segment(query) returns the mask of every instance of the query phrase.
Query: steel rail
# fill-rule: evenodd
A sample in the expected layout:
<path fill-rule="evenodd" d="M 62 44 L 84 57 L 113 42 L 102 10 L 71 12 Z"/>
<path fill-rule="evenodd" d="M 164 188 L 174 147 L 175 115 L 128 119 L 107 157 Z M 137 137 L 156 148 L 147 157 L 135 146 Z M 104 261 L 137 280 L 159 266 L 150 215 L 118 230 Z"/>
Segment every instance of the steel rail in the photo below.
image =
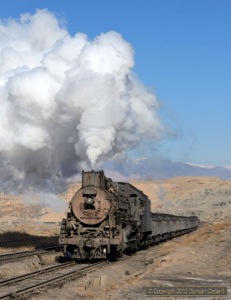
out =
<path fill-rule="evenodd" d="M 72 261 L 73 262 L 68 262 L 63 264 L 57 265 L 55 265 L 48 267 L 35 271 L 21 275 L 14 277 L 1 280 L 0 281 L 0 287 L 10 284 L 22 281 L 25 279 L 36 277 L 43 274 L 47 274 L 50 272 L 56 271 L 57 270 L 64 269 L 73 265 L 73 266 L 77 264 L 76 263 Z"/>
<path fill-rule="evenodd" d="M 54 247 L 50 247 L 41 249 L 33 250 L 24 251 L 8 253 L 6 254 L 1 254 L 0 257 L 0 264 L 8 261 L 12 261 L 34 255 L 39 255 L 51 252 L 56 251 L 62 248 L 60 246 L 56 246 Z"/>
<path fill-rule="evenodd" d="M 102 262 L 101 262 L 86 266 L 81 268 L 77 268 L 66 273 L 62 274 L 53 274 L 53 276 L 49 278 L 44 278 L 45 273 L 41 275 L 43 275 L 43 279 L 42 280 L 38 278 L 38 282 L 36 282 L 29 284 L 30 285 L 20 287 L 20 286 L 16 287 L 16 289 L 12 291 L 10 291 L 3 295 L 0 295 L 0 299 L 13 299 L 23 295 L 28 294 L 43 287 L 63 281 L 84 276 L 88 271 L 92 271 L 102 266 L 107 264 L 108 263 L 104 261 Z M 67 264 L 64 265 L 67 266 Z M 78 267 L 80 266 L 79 264 Z M 24 279 L 26 278 L 25 276 Z"/>

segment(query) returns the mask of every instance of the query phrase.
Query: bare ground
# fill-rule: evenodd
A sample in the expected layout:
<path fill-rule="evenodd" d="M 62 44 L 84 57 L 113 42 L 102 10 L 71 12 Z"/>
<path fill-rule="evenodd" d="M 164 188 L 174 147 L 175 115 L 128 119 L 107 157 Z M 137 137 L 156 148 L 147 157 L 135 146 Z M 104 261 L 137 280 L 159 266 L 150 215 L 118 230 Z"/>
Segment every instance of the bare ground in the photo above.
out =
<path fill-rule="evenodd" d="M 100 270 L 93 272 L 81 280 L 73 281 L 67 284 L 44 291 L 42 295 L 38 294 L 32 296 L 31 299 L 113 299 L 148 299 L 145 293 L 145 287 L 184 286 L 211 286 L 228 287 L 228 296 L 206 297 L 205 299 L 231 299 L 231 204 L 231 182 L 216 178 L 198 177 L 185 177 L 159 181 L 134 182 L 132 183 L 149 195 L 152 200 L 152 210 L 165 212 L 189 214 L 199 214 L 202 221 L 199 229 L 187 235 L 182 236 L 137 253 L 130 257 L 107 266 Z M 43 242 L 54 243 L 59 230 L 58 223 L 50 224 L 42 222 L 44 215 L 56 222 L 61 221 L 61 217 L 51 211 L 47 211 L 38 207 L 25 207 L 21 200 L 8 197 L 5 201 L 0 198 L 2 205 L 0 219 L 2 225 L 0 236 L 1 242 L 8 237 L 12 240 L 9 231 L 19 234 L 26 233 L 35 240 L 23 244 L 18 241 L 4 246 L 0 243 L 0 252 L 6 252 L 39 247 Z M 0 267 L 0 277 L 5 278 L 19 273 L 31 271 L 35 269 L 43 268 L 43 264 L 37 256 L 25 262 L 14 264 L 14 272 L 8 271 L 13 269 L 11 263 Z M 64 197 L 67 202 L 76 190 L 76 186 L 72 184 Z M 49 264 L 53 262 L 54 257 L 50 256 L 43 258 L 44 264 Z M 179 299 L 173 297 L 153 297 L 153 299 Z M 202 299 L 202 297 L 197 296 L 193 298 L 179 297 L 181 299 Z M 22 217 L 26 210 L 27 218 Z M 5 212 L 4 207 L 8 208 Z"/>

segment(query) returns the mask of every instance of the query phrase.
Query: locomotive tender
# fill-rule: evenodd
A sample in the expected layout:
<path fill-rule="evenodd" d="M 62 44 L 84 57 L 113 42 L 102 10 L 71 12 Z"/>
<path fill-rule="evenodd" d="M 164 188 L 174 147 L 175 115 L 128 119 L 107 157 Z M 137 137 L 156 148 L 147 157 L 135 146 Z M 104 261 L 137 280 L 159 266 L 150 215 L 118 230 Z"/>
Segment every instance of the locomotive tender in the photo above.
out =
<path fill-rule="evenodd" d="M 70 203 L 66 219 L 63 219 L 60 231 L 59 244 L 64 246 L 64 255 L 77 259 L 116 258 L 126 251 L 131 251 L 146 247 L 167 239 L 189 232 L 197 228 L 199 224 L 199 219 L 195 216 L 189 217 L 158 213 L 152 213 L 150 207 L 150 201 L 144 193 L 130 184 L 122 182 L 114 182 L 109 178 L 105 177 L 103 171 L 94 171 L 86 172 L 82 171 L 82 186 L 74 195 Z"/>

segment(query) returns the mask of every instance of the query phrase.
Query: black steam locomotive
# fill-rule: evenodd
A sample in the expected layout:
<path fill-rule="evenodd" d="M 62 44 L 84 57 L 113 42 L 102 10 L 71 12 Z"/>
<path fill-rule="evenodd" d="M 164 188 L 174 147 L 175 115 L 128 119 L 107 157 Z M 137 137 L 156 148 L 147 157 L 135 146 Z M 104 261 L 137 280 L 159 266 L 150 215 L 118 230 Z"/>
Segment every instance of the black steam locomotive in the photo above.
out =
<path fill-rule="evenodd" d="M 198 227 L 199 221 L 196 216 L 186 217 L 166 214 L 152 213 L 150 207 L 150 201 L 144 193 L 128 183 L 118 182 L 113 182 L 110 178 L 106 178 L 103 171 L 96 171 L 86 172 L 82 171 L 82 186 L 74 195 L 70 203 L 66 219 L 63 219 L 60 231 L 59 244 L 64 246 L 64 255 L 77 259 L 116 258 L 126 251 L 131 251 L 149 246 L 170 238 L 192 231 Z"/>

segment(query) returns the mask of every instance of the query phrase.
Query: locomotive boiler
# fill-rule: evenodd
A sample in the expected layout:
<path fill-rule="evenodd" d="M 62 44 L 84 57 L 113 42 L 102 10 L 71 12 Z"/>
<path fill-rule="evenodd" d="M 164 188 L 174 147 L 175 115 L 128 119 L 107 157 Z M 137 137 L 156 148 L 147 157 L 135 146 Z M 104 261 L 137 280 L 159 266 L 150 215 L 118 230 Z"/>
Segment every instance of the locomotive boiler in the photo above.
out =
<path fill-rule="evenodd" d="M 74 195 L 70 202 L 66 218 L 62 222 L 59 239 L 59 244 L 64 246 L 64 255 L 76 259 L 116 258 L 126 251 L 131 251 L 140 249 L 156 243 L 190 231 L 196 229 L 199 223 L 198 218 L 194 216 L 188 217 L 152 213 L 150 207 L 150 201 L 144 193 L 130 184 L 122 182 L 114 182 L 105 176 L 103 171 L 92 171 L 88 172 L 82 171 L 82 186 Z"/>

